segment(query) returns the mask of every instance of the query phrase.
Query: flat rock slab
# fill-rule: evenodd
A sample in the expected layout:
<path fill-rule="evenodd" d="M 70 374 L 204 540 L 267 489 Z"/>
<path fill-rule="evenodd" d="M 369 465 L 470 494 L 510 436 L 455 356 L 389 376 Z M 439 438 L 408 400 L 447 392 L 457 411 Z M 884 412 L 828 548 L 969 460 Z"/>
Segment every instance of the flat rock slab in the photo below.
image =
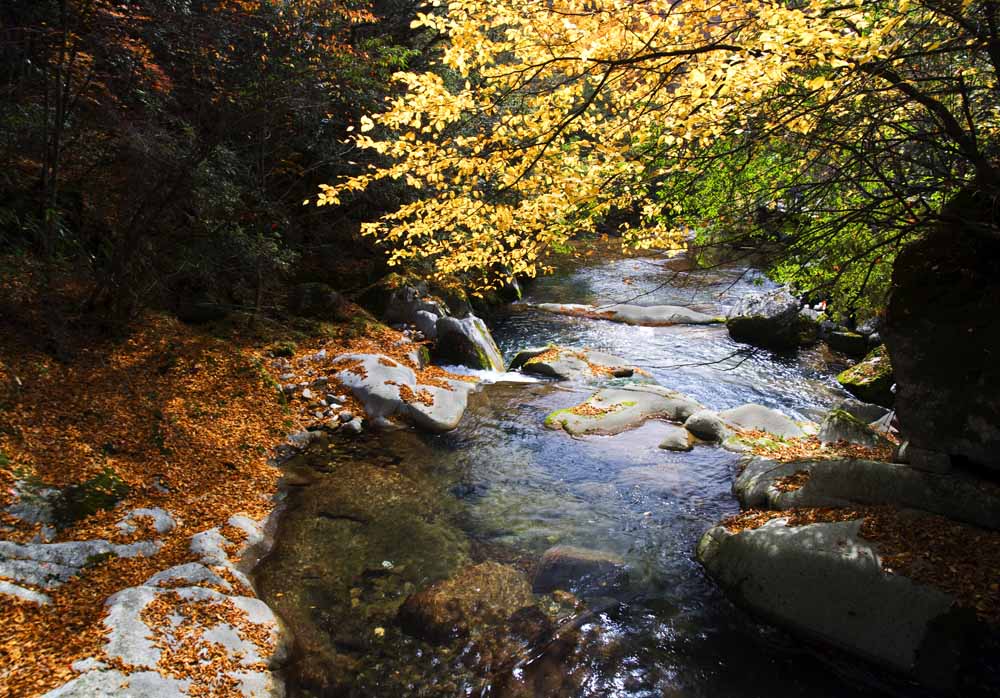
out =
<path fill-rule="evenodd" d="M 597 351 L 552 345 L 544 347 L 531 348 L 520 351 L 511 362 L 510 371 L 519 370 L 526 373 L 562 380 L 579 381 L 592 381 L 597 379 L 624 378 L 641 375 L 640 370 L 623 358 Z"/>
<path fill-rule="evenodd" d="M 626 304 L 617 304 L 606 306 L 595 306 L 580 304 L 565 304 L 543 303 L 534 306 L 543 311 L 567 315 L 609 320 L 630 325 L 649 326 L 667 326 L 679 324 L 711 324 L 725 322 L 725 318 L 710 315 L 680 306 L 667 305 L 645 306 Z"/>
<path fill-rule="evenodd" d="M 763 431 L 782 438 L 797 438 L 816 433 L 816 426 L 806 422 L 799 422 L 776 410 L 757 404 L 748 404 L 720 412 L 718 416 L 726 423 L 741 430 L 752 430 Z"/>
<path fill-rule="evenodd" d="M 415 373 L 409 368 L 385 356 L 369 354 L 345 354 L 334 359 L 334 366 L 341 367 L 336 376 L 362 403 L 370 419 L 399 417 L 420 428 L 433 432 L 445 432 L 457 427 L 467 407 L 468 395 L 477 388 L 475 383 L 457 380 L 447 381 L 449 388 L 418 383 Z"/>
<path fill-rule="evenodd" d="M 898 671 L 915 674 L 934 683 L 948 683 L 948 671 L 954 671 L 954 652 L 964 633 L 953 620 L 953 597 L 937 589 L 912 582 L 909 578 L 883 572 L 877 546 L 859 535 L 861 520 L 787 527 L 784 519 L 775 519 L 756 529 L 734 533 L 719 525 L 707 532 L 698 545 L 697 558 L 722 588 L 739 603 L 792 631 L 832 644 Z"/>
<path fill-rule="evenodd" d="M 161 663 L 164 646 L 175 648 L 193 635 L 212 649 L 204 660 L 206 664 L 224 656 L 217 669 L 234 680 L 237 694 L 250 698 L 282 698 L 285 685 L 274 672 L 287 658 L 287 637 L 274 613 L 262 600 L 242 594 L 249 593 L 251 583 L 234 565 L 226 551 L 234 544 L 216 528 L 194 535 L 190 547 L 203 561 L 185 563 L 155 573 L 141 585 L 121 590 L 105 600 L 107 637 L 100 658 L 89 658 L 75 663 L 72 668 L 81 675 L 46 694 L 43 698 L 124 698 L 202 695 L 205 687 L 191 680 L 170 678 Z M 262 526 L 246 516 L 235 515 L 227 523 L 247 533 L 238 556 L 263 540 Z M 166 597 L 174 611 L 165 618 L 144 614 L 149 605 Z M 229 580 L 234 577 L 247 589 L 237 591 Z M 192 612 L 188 607 L 211 608 L 209 612 Z"/>
<path fill-rule="evenodd" d="M 637 427 L 650 418 L 658 417 L 681 423 L 703 407 L 699 403 L 682 394 L 657 385 L 647 384 L 626 384 L 621 386 L 602 388 L 592 395 L 585 402 L 568 409 L 558 410 L 546 416 L 545 425 L 550 428 L 561 429 L 574 436 L 589 434 L 615 434 Z"/>
<path fill-rule="evenodd" d="M 734 482 L 734 492 L 744 507 L 783 510 L 804 507 L 843 507 L 886 504 L 938 514 L 987 529 L 1000 530 L 1000 495 L 968 476 L 924 472 L 902 464 L 854 459 L 804 461 L 781 463 L 765 459 L 752 459 Z M 781 479 L 803 472 L 808 476 L 800 487 L 791 491 L 777 487 Z"/>

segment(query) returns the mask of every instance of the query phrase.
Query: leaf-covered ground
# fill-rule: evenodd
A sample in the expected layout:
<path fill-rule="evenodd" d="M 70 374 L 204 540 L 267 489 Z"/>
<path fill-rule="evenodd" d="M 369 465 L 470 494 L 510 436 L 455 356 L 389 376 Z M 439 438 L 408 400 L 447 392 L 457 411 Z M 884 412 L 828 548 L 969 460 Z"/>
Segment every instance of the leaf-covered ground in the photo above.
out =
<path fill-rule="evenodd" d="M 367 320 L 313 327 L 316 332 L 287 332 L 296 342 L 281 341 L 282 327 L 264 333 L 243 322 L 211 327 L 191 327 L 163 314 L 148 314 L 136 321 L 125 336 L 113 338 L 80 326 L 64 331 L 58 353 L 50 351 L 31 333 L 46 326 L 46 309 L 35 291 L 41 286 L 23 278 L 0 280 L 0 291 L 17 313 L 0 313 L 0 511 L 15 499 L 15 486 L 63 488 L 113 474 L 114 487 L 127 486 L 128 494 L 113 510 L 101 510 L 58 531 L 57 541 L 103 538 L 114 542 L 127 540 L 115 525 L 125 511 L 140 507 L 162 507 L 177 518 L 177 527 L 163 537 L 163 549 L 152 558 L 102 559 L 62 586 L 48 592 L 53 604 L 41 607 L 0 595 L 0 697 L 39 695 L 71 679 L 73 661 L 102 655 L 104 600 L 116 591 L 140 584 L 160 569 L 197 559 L 188 551 L 192 534 L 225 524 L 231 515 L 241 513 L 258 520 L 270 513 L 280 471 L 267 463 L 274 447 L 315 420 L 310 405 L 299 397 L 287 401 L 271 371 L 271 354 L 294 352 L 286 371 L 303 371 L 287 382 L 306 381 L 332 370 L 333 359 L 343 352 L 379 352 L 412 366 L 399 333 Z M 2 513 L 0 539 L 29 542 L 40 529 Z M 300 366 L 295 358 L 315 353 L 325 348 L 327 360 Z M 195 675 L 179 653 L 174 676 Z M 361 406 L 349 396 L 344 409 L 363 416 Z M 445 376 L 437 369 L 420 372 L 424 381 Z M 220 684 L 206 694 L 225 695 L 228 688 Z M 332 380 L 329 390 L 350 396 Z"/>

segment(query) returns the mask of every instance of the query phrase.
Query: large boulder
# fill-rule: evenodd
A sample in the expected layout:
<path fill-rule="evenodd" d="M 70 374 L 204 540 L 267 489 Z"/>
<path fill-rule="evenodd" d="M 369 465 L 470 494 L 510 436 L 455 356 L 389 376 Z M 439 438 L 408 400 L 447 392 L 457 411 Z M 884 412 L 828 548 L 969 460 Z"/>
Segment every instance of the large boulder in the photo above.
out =
<path fill-rule="evenodd" d="M 724 322 L 724 318 L 707 314 L 684 307 L 669 305 L 643 306 L 627 304 L 617 304 L 605 306 L 596 306 L 577 304 L 542 303 L 537 305 L 538 309 L 554 313 L 608 320 L 630 325 L 649 326 L 667 326 L 679 324 L 710 324 Z"/>
<path fill-rule="evenodd" d="M 918 447 L 947 454 L 960 461 L 969 461 L 1000 472 L 1000 363 L 995 352 L 1000 345 L 1000 321 L 996 312 L 1000 304 L 1000 238 L 996 216 L 995 193 L 962 192 L 942 213 L 943 222 L 930 234 L 901 251 L 894 264 L 891 293 L 881 334 L 891 355 L 897 386 L 895 405 L 902 432 Z"/>
<path fill-rule="evenodd" d="M 735 341 L 778 351 L 794 350 L 800 346 L 814 342 L 818 334 L 818 327 L 814 320 L 805 315 L 800 314 L 800 302 L 784 287 L 767 293 L 747 296 L 741 299 L 731 311 L 726 322 L 731 338 Z"/>
<path fill-rule="evenodd" d="M 894 380 L 893 366 L 884 346 L 879 346 L 866 356 L 862 361 L 838 375 L 837 380 L 849 392 L 865 402 L 888 406 L 893 404 L 894 398 L 892 391 Z"/>
<path fill-rule="evenodd" d="M 961 474 L 941 474 L 925 472 L 902 464 L 856 459 L 811 460 L 780 463 L 766 459 L 752 459 L 734 482 L 733 491 L 745 508 L 784 510 L 806 507 L 849 507 L 863 505 L 890 505 L 938 514 L 987 529 L 1000 530 L 1000 494 L 983 486 L 978 480 Z"/>
<path fill-rule="evenodd" d="M 447 386 L 418 384 L 416 376 L 411 369 L 387 357 L 369 354 L 348 354 L 335 357 L 336 378 L 361 401 L 369 418 L 373 420 L 386 419 L 398 416 L 418 427 L 434 432 L 443 432 L 456 428 L 466 408 L 469 393 L 476 389 L 476 384 L 459 380 L 447 381 Z"/>
<path fill-rule="evenodd" d="M 690 416 L 703 408 L 700 404 L 685 395 L 654 384 L 640 384 L 624 382 L 614 386 L 600 389 L 582 403 L 571 408 L 555 411 L 546 417 L 545 426 L 555 429 L 562 429 L 574 436 L 589 434 L 615 434 L 637 427 L 647 419 L 658 417 L 682 423 Z"/>
<path fill-rule="evenodd" d="M 806 436 L 810 430 L 808 424 L 796 421 L 776 410 L 760 405 L 751 403 L 720 412 L 718 417 L 726 423 L 742 430 L 750 430 L 761 431 L 783 438 L 794 438 Z"/>
<path fill-rule="evenodd" d="M 775 519 L 757 528 L 734 532 L 720 525 L 707 532 L 698 545 L 697 558 L 721 587 L 737 601 L 766 618 L 804 636 L 825 642 L 935 685 L 950 688 L 958 678 L 956 657 L 965 645 L 968 627 L 975 621 L 972 613 L 954 609 L 955 597 L 936 588 L 913 582 L 909 578 L 883 570 L 878 546 L 860 535 L 862 520 L 787 526 L 785 519 Z"/>
<path fill-rule="evenodd" d="M 442 643 L 458 637 L 464 637 L 475 631 L 503 623 L 518 610 L 534 604 L 531 586 L 523 574 L 515 568 L 494 562 L 484 562 L 462 569 L 450 578 L 409 596 L 400 608 L 398 616 L 402 628 L 407 634 L 432 642 Z"/>
<path fill-rule="evenodd" d="M 436 324 L 437 339 L 434 352 L 436 359 L 443 363 L 451 363 L 479 369 L 503 372 L 505 367 L 501 353 L 483 320 L 473 315 L 461 319 L 450 317 L 440 318 Z"/>
<path fill-rule="evenodd" d="M 539 561 L 534 578 L 533 589 L 535 593 L 547 593 L 557 590 L 569 591 L 577 594 L 604 593 L 614 589 L 623 583 L 628 573 L 624 560 L 614 553 L 566 545 L 556 545 L 546 550 Z"/>
<path fill-rule="evenodd" d="M 510 369 L 561 380 L 586 381 L 597 379 L 620 378 L 629 378 L 640 375 L 640 370 L 622 358 L 601 352 L 553 345 L 544 347 L 530 348 L 519 351 L 512 360 Z"/>

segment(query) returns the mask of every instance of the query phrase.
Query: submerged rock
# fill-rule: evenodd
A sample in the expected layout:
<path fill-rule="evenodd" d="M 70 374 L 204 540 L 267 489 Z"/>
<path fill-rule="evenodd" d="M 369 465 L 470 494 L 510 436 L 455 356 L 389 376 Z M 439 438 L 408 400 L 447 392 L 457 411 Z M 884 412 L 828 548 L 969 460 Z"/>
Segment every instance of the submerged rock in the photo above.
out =
<path fill-rule="evenodd" d="M 537 305 L 538 309 L 553 313 L 602 319 L 631 325 L 652 326 L 666 326 L 680 324 L 709 324 L 725 322 L 724 318 L 713 316 L 680 306 L 666 305 L 644 306 L 625 304 L 616 304 L 605 306 L 596 306 L 577 304 L 542 303 Z"/>
<path fill-rule="evenodd" d="M 505 368 L 501 353 L 483 320 L 472 315 L 462 319 L 450 317 L 440 318 L 436 324 L 437 341 L 435 347 L 436 358 L 443 363 L 453 363 L 477 369 L 503 372 Z"/>
<path fill-rule="evenodd" d="M 531 586 L 523 574 L 515 568 L 494 562 L 485 562 L 464 568 L 448 579 L 409 596 L 400 608 L 398 618 L 403 629 L 407 634 L 432 642 L 445 642 L 504 622 L 518 610 L 534 604 Z"/>
<path fill-rule="evenodd" d="M 569 591 L 578 594 L 606 592 L 623 583 L 627 574 L 627 570 L 623 558 L 613 553 L 567 545 L 557 545 L 546 550 L 539 561 L 533 584 L 533 592 L 538 593 L 547 593 L 557 590 Z"/>
<path fill-rule="evenodd" d="M 731 338 L 735 341 L 778 351 L 791 350 L 815 341 L 818 331 L 815 321 L 799 313 L 800 302 L 783 287 L 767 293 L 743 297 L 730 313 L 726 322 Z"/>
<path fill-rule="evenodd" d="M 751 403 L 720 412 L 718 416 L 727 424 L 734 426 L 742 430 L 752 430 L 763 431 L 781 438 L 793 438 L 802 437 L 815 432 L 813 425 L 808 423 L 798 422 L 778 411 L 761 405 Z"/>
<path fill-rule="evenodd" d="M 894 379 L 893 371 L 888 354 L 884 346 L 880 346 L 867 355 L 862 361 L 838 375 L 837 380 L 845 389 L 863 401 L 887 406 L 892 405 L 894 401 L 892 390 Z"/>
<path fill-rule="evenodd" d="M 448 389 L 435 385 L 418 384 L 414 373 L 411 369 L 383 356 L 369 354 L 348 354 L 337 357 L 333 362 L 336 367 L 342 367 L 337 374 L 338 379 L 362 402 L 370 419 L 398 416 L 421 428 L 434 432 L 447 431 L 456 428 L 467 406 L 468 394 L 476 389 L 476 384 L 458 380 L 447 381 Z"/>
<path fill-rule="evenodd" d="M 674 421 L 682 422 L 702 408 L 700 404 L 678 392 L 654 384 L 625 384 L 620 386 L 603 388 L 592 395 L 584 402 L 572 408 L 554 411 L 545 418 L 545 426 L 555 429 L 562 429 L 574 436 L 589 434 L 615 434 L 637 427 L 649 418 L 660 417 Z"/>
<path fill-rule="evenodd" d="M 745 508 L 784 510 L 805 507 L 844 507 L 885 504 L 943 515 L 949 518 L 992 530 L 1000 530 L 1000 495 L 971 477 L 957 474 L 947 475 L 927 473 L 903 464 L 855 459 L 800 461 L 781 463 L 765 459 L 752 459 L 736 479 L 732 490 Z"/>
<path fill-rule="evenodd" d="M 738 602 L 778 624 L 804 635 L 840 647 L 875 662 L 918 677 L 930 683 L 947 686 L 955 681 L 956 661 L 971 615 L 952 609 L 956 598 L 942 591 L 883 570 L 877 545 L 859 535 L 860 520 L 788 527 L 783 519 L 775 519 L 758 528 L 733 532 L 720 525 L 707 532 L 698 545 L 697 558 L 722 588 Z"/>

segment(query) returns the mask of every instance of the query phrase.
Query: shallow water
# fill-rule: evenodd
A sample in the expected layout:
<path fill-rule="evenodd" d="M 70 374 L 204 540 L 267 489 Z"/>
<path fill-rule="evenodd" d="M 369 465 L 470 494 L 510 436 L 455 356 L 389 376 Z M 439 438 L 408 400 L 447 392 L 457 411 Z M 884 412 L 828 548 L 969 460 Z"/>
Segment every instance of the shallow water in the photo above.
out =
<path fill-rule="evenodd" d="M 342 632 L 349 625 L 354 640 L 337 639 L 326 653 L 300 648 L 299 674 L 323 673 L 322 663 L 338 664 L 337 677 L 327 682 L 291 677 L 291 695 L 688 696 L 857 696 L 900 692 L 900 685 L 834 653 L 810 649 L 740 611 L 723 597 L 693 559 L 697 540 L 710 526 L 739 509 L 730 490 L 738 458 L 720 448 L 702 445 L 685 454 L 659 450 L 664 425 L 655 421 L 618 436 L 575 439 L 543 427 L 545 414 L 580 402 L 592 391 L 585 386 L 543 382 L 497 382 L 475 396 L 458 430 L 434 437 L 404 430 L 382 434 L 370 445 L 345 454 L 334 448 L 326 463 L 302 465 L 312 483 L 293 492 L 275 552 L 258 573 L 264 595 L 302 635 Z M 675 275 L 657 258 L 612 261 L 538 281 L 522 305 L 493 323 L 493 332 L 507 359 L 520 348 L 552 342 L 607 351 L 649 370 L 658 381 L 718 410 L 756 401 L 800 418 L 814 418 L 844 396 L 827 361 L 817 350 L 790 357 L 748 351 L 729 340 L 724 326 L 646 328 L 538 312 L 528 305 L 537 302 L 676 304 L 720 315 L 741 295 L 770 285 L 744 269 Z M 545 549 L 559 542 L 621 554 L 631 568 L 627 587 L 608 598 L 585 599 L 594 612 L 582 625 L 594 635 L 568 658 L 546 657 L 544 649 L 523 646 L 524 661 L 514 667 L 476 665 L 481 655 L 474 645 L 439 648 L 407 638 L 393 624 L 391 610 L 411 591 L 441 575 L 434 559 L 496 559 L 528 569 Z M 300 572 L 341 555 L 331 542 L 342 540 L 308 518 L 321 509 L 347 506 L 337 478 L 362 460 L 373 474 L 392 472 L 440 501 L 420 519 L 466 537 L 468 550 L 447 535 L 414 536 L 411 544 L 368 543 L 373 552 L 341 582 L 359 602 L 350 607 L 332 579 L 342 572 Z M 406 558 L 404 569 L 375 588 L 365 576 L 382 554 Z M 574 674 L 571 688 L 522 675 L 547 661 L 549 674 Z"/>

